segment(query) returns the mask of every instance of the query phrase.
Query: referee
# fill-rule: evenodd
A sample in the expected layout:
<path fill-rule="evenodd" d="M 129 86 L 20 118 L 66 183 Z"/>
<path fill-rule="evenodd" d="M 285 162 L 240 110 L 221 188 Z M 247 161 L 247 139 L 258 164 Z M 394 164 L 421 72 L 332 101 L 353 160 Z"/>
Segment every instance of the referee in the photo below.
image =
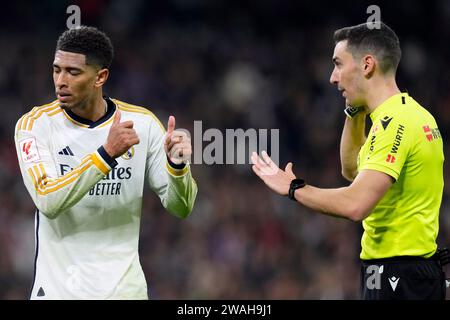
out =
<path fill-rule="evenodd" d="M 346 101 L 346 118 L 341 140 L 340 152 L 343 177 L 352 182 L 349 186 L 336 189 L 322 189 L 311 186 L 293 174 L 291 162 L 284 171 L 278 168 L 265 152 L 259 157 L 255 152 L 252 157 L 253 170 L 271 189 L 319 212 L 356 221 L 362 221 L 364 232 L 361 242 L 361 298 L 370 300 L 391 299 L 445 299 L 445 275 L 442 269 L 443 262 L 439 258 L 436 242 L 438 231 L 439 210 L 443 191 L 443 167 L 444 159 L 442 139 L 434 117 L 408 94 L 399 90 L 395 80 L 395 76 L 401 55 L 399 39 L 392 29 L 382 22 L 379 29 L 371 29 L 365 24 L 338 29 L 334 34 L 335 47 L 333 58 L 334 68 L 329 81 L 338 87 Z M 372 125 L 366 137 L 366 116 L 370 117 Z"/>

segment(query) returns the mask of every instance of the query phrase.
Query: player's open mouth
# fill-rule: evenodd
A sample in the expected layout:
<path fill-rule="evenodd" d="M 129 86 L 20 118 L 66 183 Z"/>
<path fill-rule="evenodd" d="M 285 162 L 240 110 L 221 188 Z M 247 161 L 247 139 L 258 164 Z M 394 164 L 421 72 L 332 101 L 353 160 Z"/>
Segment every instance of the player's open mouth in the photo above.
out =
<path fill-rule="evenodd" d="M 70 100 L 71 95 L 66 93 L 58 93 L 57 96 L 58 100 L 62 102 L 67 101 L 69 98 Z"/>

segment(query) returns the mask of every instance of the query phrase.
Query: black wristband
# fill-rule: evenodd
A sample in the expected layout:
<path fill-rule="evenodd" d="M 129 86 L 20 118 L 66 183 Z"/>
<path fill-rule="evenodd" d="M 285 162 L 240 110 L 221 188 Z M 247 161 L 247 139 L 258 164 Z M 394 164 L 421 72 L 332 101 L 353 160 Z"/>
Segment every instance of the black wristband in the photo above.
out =
<path fill-rule="evenodd" d="M 302 179 L 299 179 L 297 178 L 292 180 L 290 186 L 288 194 L 288 197 L 293 200 L 296 201 L 295 196 L 295 190 L 302 188 L 306 186 L 306 182 Z"/>

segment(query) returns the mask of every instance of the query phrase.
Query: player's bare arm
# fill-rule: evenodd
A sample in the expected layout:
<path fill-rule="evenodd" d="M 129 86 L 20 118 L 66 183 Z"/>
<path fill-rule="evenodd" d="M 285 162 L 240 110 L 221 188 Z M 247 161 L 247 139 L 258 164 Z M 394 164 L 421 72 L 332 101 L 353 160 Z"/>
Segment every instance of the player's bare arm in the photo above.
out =
<path fill-rule="evenodd" d="M 318 188 L 308 185 L 295 191 L 295 199 L 302 204 L 312 209 L 328 215 L 336 216 L 346 218 L 353 221 L 360 221 L 365 219 L 391 186 L 393 182 L 393 178 L 382 172 L 371 170 L 362 170 L 350 186 L 334 189 L 324 189 Z M 296 177 L 292 170 L 292 163 L 288 163 L 284 171 L 277 166 L 264 151 L 261 158 L 255 153 L 252 154 L 253 170 L 263 181 L 267 186 L 277 193 L 284 196 L 288 195 L 291 182 Z"/>

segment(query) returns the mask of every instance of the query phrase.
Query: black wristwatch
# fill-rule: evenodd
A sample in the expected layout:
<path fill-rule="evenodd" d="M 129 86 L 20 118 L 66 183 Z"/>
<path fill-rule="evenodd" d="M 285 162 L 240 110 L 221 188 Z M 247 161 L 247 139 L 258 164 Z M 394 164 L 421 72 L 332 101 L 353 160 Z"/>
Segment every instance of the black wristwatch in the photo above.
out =
<path fill-rule="evenodd" d="M 305 180 L 297 178 L 292 180 L 290 186 L 289 190 L 288 197 L 293 200 L 296 201 L 295 196 L 295 190 L 306 186 L 306 184 Z"/>

